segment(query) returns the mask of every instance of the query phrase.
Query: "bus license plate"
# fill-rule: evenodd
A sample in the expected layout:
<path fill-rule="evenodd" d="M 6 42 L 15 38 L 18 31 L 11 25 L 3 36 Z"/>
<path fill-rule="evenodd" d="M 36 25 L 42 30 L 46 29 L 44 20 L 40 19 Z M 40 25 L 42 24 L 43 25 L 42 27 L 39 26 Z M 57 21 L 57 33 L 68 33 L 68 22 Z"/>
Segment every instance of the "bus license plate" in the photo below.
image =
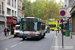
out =
<path fill-rule="evenodd" d="M 27 38 L 32 38 L 29 36 L 27 36 Z"/>

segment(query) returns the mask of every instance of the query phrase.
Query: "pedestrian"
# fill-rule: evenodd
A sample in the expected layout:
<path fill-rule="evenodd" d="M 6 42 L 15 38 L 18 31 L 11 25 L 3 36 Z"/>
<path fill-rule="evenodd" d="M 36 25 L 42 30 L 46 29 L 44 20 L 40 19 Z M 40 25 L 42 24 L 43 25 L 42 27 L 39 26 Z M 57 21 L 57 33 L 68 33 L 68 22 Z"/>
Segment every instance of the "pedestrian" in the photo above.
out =
<path fill-rule="evenodd" d="M 50 32 L 50 27 L 48 25 L 47 30 L 49 34 Z"/>
<path fill-rule="evenodd" d="M 5 26 L 4 33 L 6 37 L 7 34 L 7 28 Z"/>
<path fill-rule="evenodd" d="M 9 36 L 9 31 L 10 31 L 8 27 L 7 28 L 7 36 Z"/>

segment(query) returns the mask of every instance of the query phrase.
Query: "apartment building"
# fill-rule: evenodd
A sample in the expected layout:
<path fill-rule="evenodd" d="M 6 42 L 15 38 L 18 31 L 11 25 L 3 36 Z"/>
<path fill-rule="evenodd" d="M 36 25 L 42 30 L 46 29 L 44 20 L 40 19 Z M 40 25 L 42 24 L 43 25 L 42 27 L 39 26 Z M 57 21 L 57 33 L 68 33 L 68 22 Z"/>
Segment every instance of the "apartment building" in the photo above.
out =
<path fill-rule="evenodd" d="M 7 28 L 8 26 L 12 35 L 14 31 L 13 28 L 19 21 L 19 19 L 24 17 L 24 12 L 25 12 L 23 7 L 23 11 L 22 9 L 22 0 L 0 0 L 0 29 L 2 29 L 3 30 L 6 25 Z M 17 19 L 18 19 L 18 20 L 17 21 Z"/>
<path fill-rule="evenodd" d="M 8 27 L 9 27 L 11 34 L 15 34 L 12 32 L 14 32 L 13 28 L 17 23 L 18 11 L 18 0 L 5 0 L 4 2 L 5 4 L 4 9 L 5 7 L 4 11 L 5 9 L 5 18 L 6 22 L 5 20 L 5 26 Z"/>
<path fill-rule="evenodd" d="M 0 32 L 4 30 L 5 21 L 4 10 L 4 0 L 0 0 Z"/>
<path fill-rule="evenodd" d="M 73 2 L 72 8 L 70 12 L 72 20 L 72 32 L 75 32 L 75 0 Z"/>
<path fill-rule="evenodd" d="M 23 6 L 22 8 L 22 0 L 18 0 L 18 17 L 20 18 L 24 18 L 24 13 L 25 11 Z"/>
<path fill-rule="evenodd" d="M 66 29 L 73 31 L 71 32 L 75 32 L 75 0 L 65 0 L 64 5 L 66 7 L 66 11 L 67 23 L 68 28 Z"/>
<path fill-rule="evenodd" d="M 17 18 L 18 14 L 17 16 L 18 8 L 18 4 L 17 6 L 18 0 L 5 0 L 5 15 L 8 16 L 16 16 Z"/>

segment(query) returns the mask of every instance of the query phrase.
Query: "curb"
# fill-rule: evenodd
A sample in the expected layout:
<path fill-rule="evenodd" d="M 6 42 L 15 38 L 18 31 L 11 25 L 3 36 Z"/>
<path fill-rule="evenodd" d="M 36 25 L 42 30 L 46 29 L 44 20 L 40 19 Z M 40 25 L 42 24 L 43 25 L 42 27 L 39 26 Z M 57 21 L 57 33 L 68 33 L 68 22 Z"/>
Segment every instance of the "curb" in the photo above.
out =
<path fill-rule="evenodd" d="M 55 37 L 53 37 L 52 43 L 50 49 L 51 50 L 53 50 L 56 49 L 52 47 L 55 46 Z M 55 36 L 55 35 L 54 34 L 54 36 Z"/>
<path fill-rule="evenodd" d="M 0 40 L 1 41 L 2 41 L 14 38 L 14 36 L 10 37 L 6 38 L 8 39 L 4 39 Z"/>

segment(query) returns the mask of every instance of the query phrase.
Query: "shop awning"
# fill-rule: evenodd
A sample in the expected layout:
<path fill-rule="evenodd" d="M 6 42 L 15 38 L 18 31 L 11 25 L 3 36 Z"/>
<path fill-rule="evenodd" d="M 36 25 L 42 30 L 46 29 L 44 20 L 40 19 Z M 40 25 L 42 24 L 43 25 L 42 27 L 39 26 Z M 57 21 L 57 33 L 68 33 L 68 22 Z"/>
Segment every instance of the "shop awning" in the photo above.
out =
<path fill-rule="evenodd" d="M 17 24 L 17 20 L 15 20 L 11 17 L 6 17 L 7 19 L 7 24 Z"/>

